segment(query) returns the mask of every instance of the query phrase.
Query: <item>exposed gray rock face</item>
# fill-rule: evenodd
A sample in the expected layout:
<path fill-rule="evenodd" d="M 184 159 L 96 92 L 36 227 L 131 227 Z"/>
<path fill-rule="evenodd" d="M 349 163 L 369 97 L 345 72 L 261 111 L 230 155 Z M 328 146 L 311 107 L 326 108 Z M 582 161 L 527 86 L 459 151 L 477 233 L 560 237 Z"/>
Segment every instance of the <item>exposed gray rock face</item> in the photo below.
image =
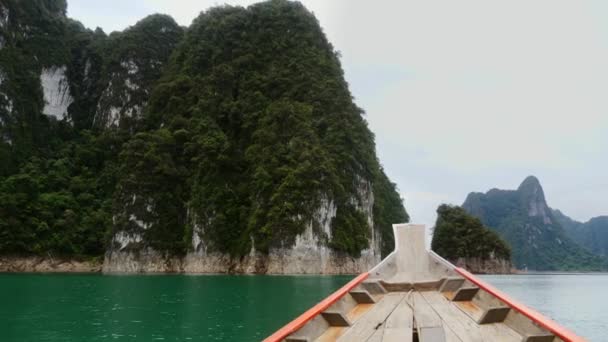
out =
<path fill-rule="evenodd" d="M 131 58 L 120 63 L 121 70 L 111 74 L 110 80 L 102 93 L 97 106 L 93 124 L 110 128 L 108 127 L 118 127 L 121 119 L 128 118 L 139 119 L 142 113 L 142 109 L 146 103 L 145 99 L 149 96 L 148 90 L 139 83 L 143 83 L 138 80 L 139 68 L 136 62 Z"/>
<path fill-rule="evenodd" d="M 163 67 L 166 63 L 171 53 L 183 35 L 183 30 L 171 17 L 156 14 L 143 19 L 133 26 L 120 33 L 112 33 L 108 39 L 106 48 L 112 52 L 105 62 L 104 71 L 102 78 L 103 89 L 96 107 L 94 117 L 94 126 L 107 128 L 118 127 L 123 123 L 136 121 L 142 117 L 143 109 L 146 105 L 156 81 L 161 77 Z M 133 46 L 133 39 L 139 39 L 138 46 Z"/>
<path fill-rule="evenodd" d="M 7 75 L 0 69 L 0 142 L 4 142 L 8 144 L 12 144 L 12 140 L 9 132 L 5 128 L 5 126 L 13 115 L 13 102 L 12 100 L 5 91 L 3 84 L 7 82 L 6 81 Z"/>
<path fill-rule="evenodd" d="M 1 70 L 0 71 L 0 105 L 1 105 L 0 109 L 0 113 L 2 112 L 9 114 L 12 112 L 13 108 L 13 103 L 11 99 L 9 97 L 4 91 L 2 86 L 6 81 L 7 77 L 5 73 Z M 0 121 L 1 119 L 2 121 L 1 114 L 0 115 Z"/>
<path fill-rule="evenodd" d="M 464 268 L 473 273 L 480 274 L 509 274 L 513 273 L 514 268 L 509 260 L 494 258 L 493 257 L 488 259 L 474 258 L 460 258 L 457 260 L 451 260 L 451 262 L 458 267 Z"/>
<path fill-rule="evenodd" d="M 67 67 L 65 66 L 56 67 L 46 68 L 42 70 L 40 77 L 41 86 L 43 90 L 44 101 L 45 105 L 42 113 L 51 116 L 52 116 L 59 120 L 63 120 L 67 115 L 69 105 L 74 101 L 70 94 L 68 79 L 67 80 L 66 73 Z"/>
<path fill-rule="evenodd" d="M 518 190 L 524 198 L 524 200 L 528 207 L 528 217 L 540 217 L 544 224 L 551 224 L 552 222 L 550 215 L 550 210 L 546 202 L 543 190 L 538 179 L 533 176 L 529 176 L 523 181 Z"/>
<path fill-rule="evenodd" d="M 4 4 L 0 4 L 0 28 L 4 28 L 8 25 L 9 21 L 9 10 Z"/>
<path fill-rule="evenodd" d="M 370 224 L 371 237 L 369 244 L 370 248 L 363 250 L 359 258 L 354 258 L 346 254 L 336 252 L 327 246 L 325 237 L 331 238 L 331 221 L 336 215 L 336 208 L 334 202 L 327 198 L 321 199 L 321 205 L 313 215 L 313 219 L 302 234 L 298 235 L 293 246 L 271 249 L 268 255 L 257 251 L 252 247 L 250 253 L 242 258 L 232 258 L 225 254 L 214 252 L 203 239 L 204 233 L 202 227 L 194 225 L 192 241 L 192 251 L 182 258 L 166 256 L 149 248 L 137 248 L 142 239 L 141 234 L 120 232 L 114 236 L 113 248 L 106 253 L 102 272 L 113 273 L 145 273 L 164 272 L 207 273 L 251 273 L 274 274 L 351 274 L 363 272 L 371 268 L 381 261 L 380 244 L 380 235 L 373 227 L 373 195 L 370 182 L 362 182 L 358 194 L 362 197 L 358 201 Z M 141 228 L 140 232 L 144 231 L 147 224 L 133 217 L 133 222 Z M 321 232 L 315 232 L 312 227 L 316 225 L 321 228 Z"/>
<path fill-rule="evenodd" d="M 370 228 L 370 234 L 371 238 L 370 242 L 371 250 L 376 251 L 378 255 L 380 255 L 381 237 L 380 232 L 374 229 L 374 219 L 373 214 L 374 200 L 373 187 L 371 183 L 363 178 L 357 177 L 359 184 L 357 191 L 359 202 L 356 207 L 364 213 Z M 332 217 L 332 219 L 335 215 L 335 211 Z M 380 260 L 378 258 L 378 263 Z"/>
<path fill-rule="evenodd" d="M 325 247 L 312 254 L 307 250 L 290 249 L 278 250 L 273 250 L 267 255 L 257 252 L 239 259 L 231 258 L 227 255 L 218 253 L 188 253 L 184 258 L 168 257 L 149 249 L 133 252 L 126 251 L 108 253 L 104 260 L 103 273 L 233 273 L 256 274 L 355 274 L 368 270 L 380 261 L 370 251 L 364 251 L 359 259 L 334 252 Z"/>
<path fill-rule="evenodd" d="M 4 37 L 4 33 L 3 31 L 8 27 L 9 23 L 9 10 L 5 5 L 0 3 L 0 50 L 2 50 L 6 44 L 6 38 Z"/>

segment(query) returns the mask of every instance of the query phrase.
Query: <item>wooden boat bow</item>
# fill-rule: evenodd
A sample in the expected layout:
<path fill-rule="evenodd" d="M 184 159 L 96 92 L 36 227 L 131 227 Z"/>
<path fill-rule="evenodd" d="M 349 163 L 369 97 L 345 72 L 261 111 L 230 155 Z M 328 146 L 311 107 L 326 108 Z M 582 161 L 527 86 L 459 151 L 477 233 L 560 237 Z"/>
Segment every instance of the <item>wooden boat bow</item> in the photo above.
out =
<path fill-rule="evenodd" d="M 382 342 L 387 341 L 453 342 L 484 341 L 502 341 L 549 342 L 568 341 L 577 342 L 585 340 L 562 326 L 518 302 L 462 268 L 456 267 L 433 252 L 426 250 L 424 225 L 399 224 L 393 226 L 395 237 L 395 250 L 371 270 L 360 275 L 264 340 L 265 342 L 360 341 Z"/>

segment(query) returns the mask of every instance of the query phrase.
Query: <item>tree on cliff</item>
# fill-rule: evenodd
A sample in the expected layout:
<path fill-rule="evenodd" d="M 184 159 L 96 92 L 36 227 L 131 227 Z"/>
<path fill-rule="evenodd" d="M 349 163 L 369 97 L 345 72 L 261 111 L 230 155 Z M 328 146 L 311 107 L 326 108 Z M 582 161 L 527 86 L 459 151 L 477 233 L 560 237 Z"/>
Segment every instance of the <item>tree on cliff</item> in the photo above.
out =
<path fill-rule="evenodd" d="M 494 232 L 485 227 L 478 218 L 471 216 L 462 207 L 443 204 L 438 207 L 437 212 L 438 216 L 434 229 L 431 249 L 443 257 L 449 260 L 456 260 L 459 258 L 475 258 L 488 259 L 492 257 L 500 259 L 510 260 L 511 256 L 510 247 Z"/>

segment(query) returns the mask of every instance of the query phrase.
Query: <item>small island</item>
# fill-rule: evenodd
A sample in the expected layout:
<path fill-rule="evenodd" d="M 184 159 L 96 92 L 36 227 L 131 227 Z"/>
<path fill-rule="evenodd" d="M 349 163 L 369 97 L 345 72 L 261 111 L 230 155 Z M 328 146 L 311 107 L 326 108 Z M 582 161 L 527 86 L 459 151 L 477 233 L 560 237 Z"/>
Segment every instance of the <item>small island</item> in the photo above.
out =
<path fill-rule="evenodd" d="M 489 273 L 507 274 L 512 272 L 511 255 L 510 246 L 496 233 L 483 225 L 479 219 L 469 214 L 462 207 L 443 204 L 436 210 L 438 215 L 433 234 L 431 249 L 457 266 L 465 268 L 472 272 L 484 274 Z"/>

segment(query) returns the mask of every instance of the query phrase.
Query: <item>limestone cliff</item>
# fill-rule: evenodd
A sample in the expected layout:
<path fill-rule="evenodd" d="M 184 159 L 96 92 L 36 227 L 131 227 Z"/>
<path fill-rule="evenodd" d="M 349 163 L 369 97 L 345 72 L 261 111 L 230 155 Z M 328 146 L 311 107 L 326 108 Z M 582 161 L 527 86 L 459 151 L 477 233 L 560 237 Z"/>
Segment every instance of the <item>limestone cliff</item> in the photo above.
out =
<path fill-rule="evenodd" d="M 392 223 L 408 220 L 400 198 L 382 170 L 375 155 L 373 138 L 359 108 L 353 103 L 337 57 L 313 15 L 300 4 L 276 0 L 249 6 L 216 8 L 203 13 L 194 21 L 174 53 L 159 84 L 152 93 L 144 120 L 149 130 L 138 135 L 125 146 L 121 161 L 122 170 L 115 195 L 114 238 L 105 258 L 104 271 L 155 271 L 164 269 L 202 272 L 321 273 L 359 272 L 379 261 L 382 253 L 391 250 L 392 236 L 383 232 L 390 231 Z"/>
<path fill-rule="evenodd" d="M 252 273 L 275 274 L 356 274 L 370 269 L 381 260 L 380 239 L 379 233 L 370 229 L 371 238 L 369 242 L 370 247 L 363 250 L 357 258 L 343 252 L 332 250 L 320 236 L 331 239 L 331 221 L 336 217 L 336 206 L 332 201 L 324 200 L 313 216 L 313 222 L 307 224 L 304 232 L 296 236 L 294 245 L 284 247 L 272 248 L 266 253 L 256 251 L 252 240 L 250 252 L 238 258 L 210 249 L 205 242 L 202 227 L 196 225 L 192 233 L 192 245 L 185 257 L 178 257 L 161 253 L 151 248 L 137 248 L 143 241 L 142 234 L 147 227 L 142 221 L 136 222 L 142 229 L 142 233 L 128 234 L 123 231 L 117 233 L 113 239 L 114 249 L 107 252 L 103 265 L 103 272 L 112 273 L 184 272 L 189 273 Z M 371 228 L 373 220 L 372 206 L 368 206 L 365 210 Z M 322 228 L 323 235 L 314 232 L 312 227 L 316 225 Z M 373 194 L 369 192 L 365 201 L 373 204 Z"/>
<path fill-rule="evenodd" d="M 100 29 L 91 31 L 66 16 L 67 3 L 59 0 L 51 1 L 34 0 L 26 2 L 7 0 L 0 3 L 0 130 L 6 141 L 21 141 L 34 144 L 40 132 L 23 132 L 19 127 L 26 125 L 38 130 L 47 125 L 48 118 L 68 122 L 82 129 L 117 126 L 121 123 L 128 125 L 139 119 L 151 91 L 171 53 L 183 35 L 183 30 L 172 18 L 162 15 L 153 15 L 145 18 L 122 32 L 115 32 L 108 36 Z"/>
<path fill-rule="evenodd" d="M 326 38 L 315 16 L 296 1 L 272 0 L 246 7 L 220 6 L 205 11 L 187 28 L 178 26 L 172 18 L 159 14 L 146 17 L 124 31 L 107 34 L 97 27 L 94 31 L 67 17 L 67 2 L 62 0 L 0 0 L 0 229 L 0 255 L 51 256 L 95 258 L 105 255 L 104 270 L 123 272 L 163 271 L 182 272 L 355 273 L 369 268 L 393 248 L 392 224 L 409 220 L 400 196 L 384 172 L 375 153 L 374 136 L 367 126 L 363 110 L 353 102 L 337 53 Z"/>
<path fill-rule="evenodd" d="M 67 68 L 64 64 L 63 66 L 53 66 L 49 68 L 43 68 L 40 75 L 40 81 L 43 91 L 44 107 L 42 111 L 43 114 L 55 117 L 58 120 L 62 120 L 67 117 L 69 105 L 74 101 L 70 93 L 69 85 L 66 73 Z"/>
<path fill-rule="evenodd" d="M 183 35 L 183 29 L 170 17 L 163 15 L 152 15 L 140 21 L 136 24 L 122 32 L 115 32 L 110 35 L 105 43 L 106 55 L 100 82 L 102 90 L 94 110 L 93 126 L 107 128 L 133 124 L 142 118 L 143 110 L 150 96 L 153 87 L 161 75 L 168 58 Z"/>

